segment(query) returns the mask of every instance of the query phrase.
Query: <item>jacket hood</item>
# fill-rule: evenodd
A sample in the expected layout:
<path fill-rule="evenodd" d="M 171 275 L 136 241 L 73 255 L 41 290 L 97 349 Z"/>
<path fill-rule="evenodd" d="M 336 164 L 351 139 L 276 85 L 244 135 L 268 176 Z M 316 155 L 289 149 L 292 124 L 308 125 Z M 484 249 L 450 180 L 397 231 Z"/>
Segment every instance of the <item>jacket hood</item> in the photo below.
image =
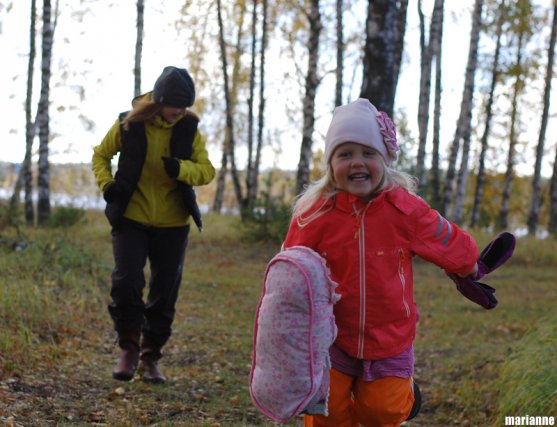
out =
<path fill-rule="evenodd" d="M 138 101 L 142 100 L 143 101 L 152 101 L 153 99 L 152 95 L 152 91 L 145 93 L 137 96 L 132 99 L 131 104 L 134 108 Z"/>

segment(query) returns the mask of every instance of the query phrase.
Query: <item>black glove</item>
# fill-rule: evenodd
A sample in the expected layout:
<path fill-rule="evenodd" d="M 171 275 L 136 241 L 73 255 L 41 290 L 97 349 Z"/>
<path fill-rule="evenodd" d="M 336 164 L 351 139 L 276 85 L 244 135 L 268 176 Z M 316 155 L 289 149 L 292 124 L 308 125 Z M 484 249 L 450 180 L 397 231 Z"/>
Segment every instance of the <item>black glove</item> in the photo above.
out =
<path fill-rule="evenodd" d="M 105 188 L 103 193 L 103 197 L 106 202 L 109 203 L 115 200 L 119 197 L 121 192 L 119 187 L 116 182 L 110 182 Z"/>
<path fill-rule="evenodd" d="M 188 185 L 184 185 L 184 189 L 185 203 L 188 210 L 191 216 L 199 230 L 202 231 L 203 227 L 200 211 L 196 199 L 196 195 L 194 190 L 192 186 Z"/>
<path fill-rule="evenodd" d="M 167 174 L 170 178 L 175 178 L 179 175 L 180 167 L 180 163 L 178 159 L 170 157 L 167 157 L 163 156 L 161 158 L 163 162 L 164 168 Z"/>

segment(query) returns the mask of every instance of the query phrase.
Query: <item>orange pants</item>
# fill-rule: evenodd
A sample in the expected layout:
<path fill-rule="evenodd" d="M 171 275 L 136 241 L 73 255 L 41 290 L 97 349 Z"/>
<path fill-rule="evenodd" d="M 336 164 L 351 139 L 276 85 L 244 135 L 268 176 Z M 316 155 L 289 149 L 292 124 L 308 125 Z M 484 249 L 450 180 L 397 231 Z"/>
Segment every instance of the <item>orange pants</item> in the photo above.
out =
<path fill-rule="evenodd" d="M 393 427 L 398 426 L 406 420 L 412 408 L 414 401 L 411 378 L 385 377 L 369 382 L 344 374 L 337 370 L 331 368 L 331 381 L 328 405 L 329 416 L 325 417 L 320 415 L 304 417 L 304 427 L 357 427 L 361 424 L 366 427 Z"/>

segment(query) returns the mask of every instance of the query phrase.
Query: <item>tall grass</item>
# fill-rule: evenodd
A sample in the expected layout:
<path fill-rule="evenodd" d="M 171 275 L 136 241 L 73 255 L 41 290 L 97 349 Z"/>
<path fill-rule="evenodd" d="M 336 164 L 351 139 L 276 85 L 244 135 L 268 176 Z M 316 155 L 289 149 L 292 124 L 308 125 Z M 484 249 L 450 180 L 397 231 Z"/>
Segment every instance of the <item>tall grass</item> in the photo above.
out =
<path fill-rule="evenodd" d="M 554 238 L 539 240 L 529 237 L 518 238 L 515 254 L 508 263 L 482 280 L 497 289 L 499 304 L 496 309 L 486 311 L 463 298 L 444 280 L 438 280 L 439 272 L 421 263 L 417 262 L 415 286 L 416 297 L 421 314 L 416 342 L 418 381 L 426 382 L 424 410 L 433 412 L 428 425 L 502 425 L 503 416 L 522 415 L 555 415 L 557 382 L 555 364 L 556 316 L 546 314 L 554 313 L 557 296 L 555 281 L 557 270 L 557 242 Z M 493 238 L 493 234 L 473 232 L 480 249 Z M 410 424 L 421 425 L 425 413 Z"/>
<path fill-rule="evenodd" d="M 500 394 L 498 408 L 498 416 L 494 425 L 502 425 L 506 416 L 557 416 L 557 360 L 555 352 L 557 348 L 557 320 L 555 316 L 541 318 L 535 328 L 531 329 L 513 349 L 508 359 L 503 365 L 498 383 Z"/>
<path fill-rule="evenodd" d="M 513 259 L 513 263 L 528 266 L 557 266 L 557 236 L 551 236 L 546 239 L 542 240 L 537 239 L 531 236 L 526 236 L 519 239 Z"/>
<path fill-rule="evenodd" d="M 3 229 L 0 248 L 0 374 L 18 374 L 36 363 L 37 359 L 56 358 L 59 352 L 58 345 L 68 336 L 78 333 L 84 325 L 94 323 L 93 312 L 96 311 L 104 290 L 98 281 L 99 271 L 104 269 L 102 260 L 94 256 L 94 242 L 87 240 L 88 221 L 80 214 L 81 220 L 73 225 L 63 227 L 58 222 L 55 228 L 28 228 L 15 230 Z"/>

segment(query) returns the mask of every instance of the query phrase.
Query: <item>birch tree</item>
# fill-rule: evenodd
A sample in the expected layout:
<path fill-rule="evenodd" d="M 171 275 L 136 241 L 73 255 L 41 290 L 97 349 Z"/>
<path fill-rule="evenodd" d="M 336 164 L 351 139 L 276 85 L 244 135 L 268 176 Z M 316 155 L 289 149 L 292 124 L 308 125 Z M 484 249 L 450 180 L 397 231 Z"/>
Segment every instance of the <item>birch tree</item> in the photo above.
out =
<path fill-rule="evenodd" d="M 394 103 L 398 74 L 400 68 L 401 48 L 404 36 L 401 32 L 401 19 L 406 20 L 404 15 L 407 2 L 398 2 L 394 0 L 380 0 L 368 2 L 368 13 L 366 23 L 366 40 L 364 50 L 362 90 L 361 88 L 360 97 L 367 98 L 375 105 L 378 110 L 386 112 L 389 116 L 393 117 Z"/>
<path fill-rule="evenodd" d="M 470 227 L 476 227 L 479 223 L 485 184 L 485 163 L 488 146 L 488 139 L 490 134 L 493 115 L 493 108 L 495 97 L 495 90 L 500 74 L 500 64 L 501 42 L 503 31 L 503 25 L 507 17 L 505 1 L 502 1 L 499 8 L 496 31 L 496 43 L 491 71 L 491 80 L 488 98 L 485 108 L 485 125 L 481 140 L 481 145 L 478 163 L 478 169 L 474 194 L 474 199 L 470 223 Z"/>
<path fill-rule="evenodd" d="M 529 70 L 529 59 L 524 56 L 528 53 L 526 47 L 528 41 L 532 34 L 532 22 L 534 17 L 532 7 L 530 0 L 520 0 L 513 4 L 513 8 L 509 10 L 509 14 L 511 23 L 511 28 L 516 38 L 516 51 L 514 63 L 508 72 L 510 76 L 514 78 L 512 90 L 510 120 L 509 143 L 507 155 L 506 170 L 504 176 L 503 188 L 501 198 L 498 225 L 501 229 L 509 228 L 510 201 L 516 161 L 516 148 L 520 134 L 521 120 L 519 101 L 525 91 L 527 75 Z"/>
<path fill-rule="evenodd" d="M 335 106 L 340 106 L 343 102 L 343 74 L 344 70 L 343 57 L 344 50 L 343 11 L 343 0 L 336 0 L 336 36 L 337 34 L 336 46 L 337 50 L 336 55 L 336 75 L 335 98 Z"/>
<path fill-rule="evenodd" d="M 217 18 L 219 26 L 219 42 L 221 61 L 221 66 L 223 78 L 224 96 L 226 107 L 226 119 L 224 143 L 223 145 L 221 167 L 217 179 L 217 190 L 213 207 L 216 212 L 221 212 L 224 194 L 226 178 L 228 171 L 228 162 L 234 163 L 234 132 L 233 109 L 230 91 L 230 85 L 228 75 L 228 55 L 226 49 L 226 43 L 224 39 L 224 25 L 222 17 L 222 5 L 221 0 L 217 0 Z M 242 25 L 239 25 L 238 32 L 241 32 Z M 232 166 L 232 173 L 234 173 L 235 168 Z"/>
<path fill-rule="evenodd" d="M 257 141 L 255 141 L 254 134 L 254 110 L 256 74 L 257 40 L 257 0 L 253 0 L 252 17 L 252 34 L 251 55 L 250 78 L 248 106 L 249 111 L 248 122 L 248 161 L 246 179 L 246 197 L 243 203 L 243 208 L 247 214 L 252 213 L 255 206 L 258 190 L 259 169 L 261 156 L 264 107 L 264 89 L 265 55 L 267 32 L 267 4 L 266 0 L 262 1 L 262 30 L 260 55 L 260 67 L 261 71 L 259 76 L 260 82 L 259 100 L 260 104 L 258 126 Z"/>
<path fill-rule="evenodd" d="M 233 119 L 234 113 L 234 106 L 236 102 L 234 82 L 237 80 L 239 69 L 239 52 L 243 30 L 243 23 L 245 8 L 245 4 L 241 2 L 240 9 L 240 21 L 237 30 L 236 57 L 233 69 L 233 87 L 229 84 L 227 52 L 224 31 L 224 25 L 222 15 L 222 7 L 221 0 L 217 0 L 217 14 L 219 29 L 219 41 L 223 80 L 226 111 L 226 118 L 225 137 L 222 155 L 221 168 L 217 180 L 217 189 L 213 209 L 219 213 L 222 207 L 225 188 L 225 180 L 228 169 L 228 164 L 230 161 L 230 172 L 232 177 L 233 185 L 238 204 L 241 208 L 243 196 L 235 158 L 235 142 L 234 123 Z"/>
<path fill-rule="evenodd" d="M 508 228 L 509 224 L 510 196 L 512 183 L 514 175 L 515 155 L 516 155 L 515 148 L 517 144 L 518 122 L 517 124 L 518 104 L 518 100 L 523 91 L 524 85 L 522 72 L 519 70 L 522 66 L 522 61 L 524 38 L 524 33 L 520 32 L 518 41 L 516 63 L 516 74 L 512 97 L 509 145 L 507 156 L 506 169 L 504 177 L 503 189 L 499 217 L 499 228 L 504 229 Z"/>
<path fill-rule="evenodd" d="M 429 121 L 431 84 L 431 71 L 432 61 L 438 48 L 438 44 L 439 28 L 442 22 L 442 17 L 444 5 L 444 0 L 435 0 L 429 28 L 429 38 L 426 44 L 424 16 L 422 10 L 422 1 L 418 0 L 418 8 L 420 19 L 420 25 L 421 71 L 418 116 L 419 140 L 415 174 L 418 179 L 418 185 L 420 189 L 426 182 L 425 163 L 426 145 Z"/>
<path fill-rule="evenodd" d="M 136 38 L 135 54 L 134 67 L 134 96 L 136 97 L 141 94 L 141 64 L 143 43 L 144 25 L 144 0 L 137 0 L 137 5 Z"/>
<path fill-rule="evenodd" d="M 258 126 L 256 155 L 254 167 L 253 197 L 257 197 L 258 189 L 258 183 L 259 171 L 261 160 L 261 154 L 263 143 L 263 133 L 265 125 L 265 108 L 266 106 L 265 91 L 266 54 L 268 41 L 268 0 L 262 0 L 262 26 L 261 49 L 260 56 L 259 79 L 259 99 L 258 122 Z"/>
<path fill-rule="evenodd" d="M 49 141 L 50 132 L 49 125 L 50 118 L 49 113 L 51 66 L 54 27 L 50 0 L 43 0 L 43 18 L 42 41 L 41 80 L 41 87 L 38 111 L 39 139 L 38 182 L 38 224 L 45 225 L 48 221 L 51 213 L 50 198 Z"/>
<path fill-rule="evenodd" d="M 252 211 L 254 206 L 256 196 L 253 192 L 253 181 L 258 178 L 255 174 L 254 155 L 254 112 L 255 90 L 256 56 L 257 36 L 257 0 L 252 0 L 251 53 L 248 106 L 248 135 L 247 139 L 248 149 L 248 159 L 246 178 L 247 195 L 242 204 L 242 208 L 246 213 Z"/>
<path fill-rule="evenodd" d="M 551 178 L 550 183 L 550 197 L 549 216 L 549 220 L 548 231 L 553 235 L 557 234 L 557 148 L 555 154 L 553 165 L 553 169 Z"/>
<path fill-rule="evenodd" d="M 472 23 L 470 35 L 470 41 L 463 93 L 458 120 L 453 141 L 450 148 L 447 171 L 443 193 L 443 204 L 441 208 L 441 214 L 447 215 L 453 196 L 453 189 L 456 172 L 457 157 L 461 146 L 461 142 L 463 142 L 463 150 L 461 164 L 461 172 L 463 166 L 468 164 L 468 152 L 470 133 L 470 126 L 472 114 L 474 88 L 478 49 L 480 34 L 483 0 L 476 0 L 472 16 Z M 455 206 L 456 214 L 458 215 L 459 206 Z M 459 183 L 465 186 L 465 181 Z"/>
<path fill-rule="evenodd" d="M 431 203 L 435 208 L 439 208 L 442 200 L 440 188 L 440 164 L 439 160 L 440 156 L 439 150 L 440 146 L 440 133 L 441 111 L 442 81 L 442 44 L 443 36 L 444 14 L 443 9 L 440 12 L 440 20 L 438 28 L 438 34 L 436 38 L 437 45 L 435 51 L 435 85 L 433 126 L 432 147 L 432 158 L 430 175 L 431 189 Z"/>
<path fill-rule="evenodd" d="M 226 114 L 225 137 L 222 149 L 221 160 L 221 166 L 217 178 L 217 187 L 213 207 L 213 211 L 220 213 L 222 209 L 225 188 L 226 178 L 228 171 L 228 166 L 230 138 L 233 138 L 233 131 L 232 133 L 233 123 L 230 108 L 230 99 L 228 73 L 228 64 L 224 34 L 221 3 L 219 0 L 217 2 L 217 13 L 219 29 L 219 43 L 221 59 L 221 67 L 223 74 L 223 82 L 226 107 Z"/>
<path fill-rule="evenodd" d="M 532 194 L 529 214 L 527 224 L 529 233 L 535 235 L 537 228 L 541 202 L 541 168 L 544 152 L 544 145 L 548 120 L 550 100 L 551 86 L 553 75 L 554 54 L 557 31 L 557 2 L 554 2 L 554 7 L 551 33 L 548 50 L 548 60 L 545 79 L 545 87 L 543 99 L 543 108 L 540 129 L 536 151 L 536 156 L 532 186 Z"/>
<path fill-rule="evenodd" d="M 300 194 L 309 182 L 310 166 L 312 155 L 313 135 L 315 120 L 315 98 L 320 79 L 318 75 L 319 43 L 320 35 L 322 28 L 319 0 L 310 0 L 310 9 L 305 13 L 309 23 L 308 54 L 308 62 L 305 81 L 305 93 L 303 101 L 303 132 L 296 178 L 296 194 Z"/>
<path fill-rule="evenodd" d="M 24 188 L 24 213 L 26 224 L 30 226 L 34 224 L 34 209 L 32 196 L 33 190 L 32 159 L 32 154 L 33 144 L 36 133 L 36 117 L 33 121 L 32 114 L 33 82 L 34 72 L 34 65 L 36 54 L 36 0 L 32 0 L 30 10 L 29 49 L 29 57 L 28 61 L 25 108 L 26 135 L 25 142 L 25 154 L 10 203 L 13 210 L 19 202 L 19 197 L 22 186 Z"/>
<path fill-rule="evenodd" d="M 27 85 L 27 90 L 25 106 L 26 126 L 26 143 L 25 156 L 23 164 L 23 171 L 25 191 L 25 218 L 27 225 L 33 225 L 35 220 L 33 201 L 33 185 L 32 162 L 33 144 L 36 134 L 36 120 L 32 120 L 32 103 L 33 89 L 34 65 L 36 54 L 36 45 L 35 41 L 36 35 L 36 0 L 32 0 L 31 6 L 30 29 L 30 50 L 28 66 Z"/>
<path fill-rule="evenodd" d="M 396 89 L 400 72 L 404 47 L 404 38 L 407 24 L 407 20 L 408 0 L 398 0 L 398 11 L 397 28 L 396 39 L 395 60 L 393 76 L 394 82 L 395 82 L 394 95 L 396 95 Z"/>

